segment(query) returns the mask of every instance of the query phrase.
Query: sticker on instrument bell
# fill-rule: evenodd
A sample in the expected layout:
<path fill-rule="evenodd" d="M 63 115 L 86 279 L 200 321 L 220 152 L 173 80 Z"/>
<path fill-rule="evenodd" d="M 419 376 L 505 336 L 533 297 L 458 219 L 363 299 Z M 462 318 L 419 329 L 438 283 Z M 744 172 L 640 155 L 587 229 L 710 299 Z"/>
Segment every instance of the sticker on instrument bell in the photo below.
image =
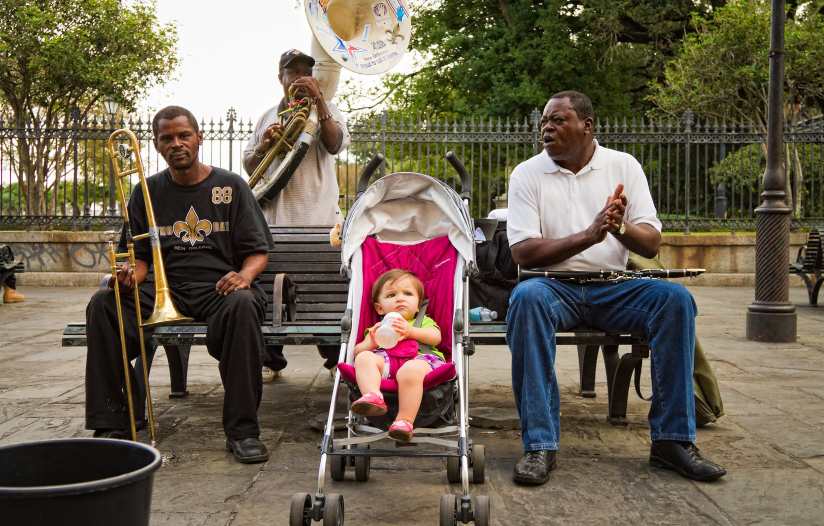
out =
<path fill-rule="evenodd" d="M 394 66 L 404 54 L 411 36 L 411 14 L 407 0 L 371 0 L 358 3 L 358 10 L 363 6 L 364 14 L 353 21 L 348 19 L 338 22 L 345 25 L 345 36 L 351 35 L 351 40 L 344 40 L 334 30 L 331 22 L 335 20 L 334 15 L 330 20 L 326 8 L 332 14 L 331 1 L 319 0 L 304 0 L 305 12 L 312 32 L 323 49 L 334 62 L 357 74 L 377 74 L 386 72 Z"/>
<path fill-rule="evenodd" d="M 393 9 L 397 22 L 399 23 L 403 22 L 405 18 L 408 18 L 409 14 L 407 10 L 402 1 L 398 0 L 388 0 Z"/>
<path fill-rule="evenodd" d="M 379 19 L 385 18 L 388 12 L 388 6 L 383 2 L 378 2 L 373 5 L 373 12 L 375 16 Z"/>
<path fill-rule="evenodd" d="M 233 189 L 230 185 L 225 187 L 212 187 L 212 203 L 216 205 L 223 204 L 231 204 L 232 200 L 232 193 Z"/>

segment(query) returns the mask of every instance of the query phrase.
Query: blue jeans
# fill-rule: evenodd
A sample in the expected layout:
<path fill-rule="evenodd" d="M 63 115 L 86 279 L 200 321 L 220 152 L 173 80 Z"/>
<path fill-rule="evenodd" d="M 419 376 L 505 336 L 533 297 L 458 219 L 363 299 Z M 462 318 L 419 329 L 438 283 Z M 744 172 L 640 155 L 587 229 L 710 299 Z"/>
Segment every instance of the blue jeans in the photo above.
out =
<path fill-rule="evenodd" d="M 691 294 L 681 285 L 661 280 L 642 279 L 611 283 L 576 284 L 545 278 L 534 278 L 519 283 L 511 294 L 507 320 L 507 342 L 512 354 L 512 379 L 514 395 L 520 416 L 524 451 L 557 450 L 560 432 L 559 407 L 559 391 L 554 366 L 556 350 L 555 333 L 583 325 L 609 332 L 628 331 L 643 333 L 651 347 L 652 400 L 648 418 L 652 440 L 695 441 L 695 429 L 693 381 L 693 364 L 696 306 Z"/>

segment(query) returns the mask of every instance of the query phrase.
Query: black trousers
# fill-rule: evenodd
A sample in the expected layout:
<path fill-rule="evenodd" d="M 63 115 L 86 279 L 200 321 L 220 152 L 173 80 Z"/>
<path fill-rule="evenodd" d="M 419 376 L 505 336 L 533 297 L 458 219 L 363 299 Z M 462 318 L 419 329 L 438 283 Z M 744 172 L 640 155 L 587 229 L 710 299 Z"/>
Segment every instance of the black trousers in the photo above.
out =
<path fill-rule="evenodd" d="M 10 288 L 11 289 L 16 289 L 16 278 L 14 273 L 12 273 L 5 279 L 5 283 L 0 283 L 0 286 L 6 286 Z"/>
<path fill-rule="evenodd" d="M 240 290 L 223 297 L 215 291 L 215 283 L 189 283 L 174 285 L 171 295 L 180 313 L 208 323 L 207 347 L 209 354 L 219 361 L 219 370 L 224 389 L 223 428 L 228 438 L 238 439 L 260 436 L 257 411 L 261 398 L 262 388 L 260 372 L 263 341 L 260 329 L 266 306 L 265 294 L 258 288 Z M 124 378 L 114 290 L 99 290 L 90 300 L 86 311 L 87 339 L 86 384 L 86 428 L 91 429 L 128 429 L 128 410 L 125 397 Z M 127 353 L 131 361 L 140 354 L 133 293 L 122 294 Z M 154 302 L 154 289 L 152 284 L 145 284 L 140 287 L 141 312 L 144 320 L 151 314 Z M 149 329 L 145 334 L 147 346 L 152 335 Z M 129 370 L 134 380 L 134 372 L 130 363 Z"/>
<path fill-rule="evenodd" d="M 267 345 L 263 357 L 263 364 L 275 371 L 279 371 L 283 369 L 287 366 L 287 360 L 283 353 L 283 345 Z M 324 360 L 324 367 L 331 370 L 338 362 L 340 347 L 336 345 L 317 345 L 318 352 Z"/>

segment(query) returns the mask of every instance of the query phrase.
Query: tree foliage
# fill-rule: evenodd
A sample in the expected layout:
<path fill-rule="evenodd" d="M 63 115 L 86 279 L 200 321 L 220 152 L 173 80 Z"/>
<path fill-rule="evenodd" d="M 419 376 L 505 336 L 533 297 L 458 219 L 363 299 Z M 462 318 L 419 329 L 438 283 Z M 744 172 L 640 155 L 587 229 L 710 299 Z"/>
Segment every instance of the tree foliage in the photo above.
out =
<path fill-rule="evenodd" d="M 664 81 L 653 83 L 650 100 L 663 112 L 678 115 L 688 109 L 703 117 L 728 118 L 753 121 L 762 128 L 766 129 L 769 73 L 771 3 L 765 0 L 735 0 L 718 10 L 711 19 L 696 16 L 694 23 L 699 32 L 687 37 L 677 55 L 666 67 Z M 800 119 L 820 113 L 824 102 L 824 17 L 813 3 L 792 6 L 785 27 L 785 79 L 784 86 L 785 116 L 788 124 L 796 124 Z"/>
<path fill-rule="evenodd" d="M 718 10 L 711 20 L 696 16 L 695 22 L 698 32 L 687 37 L 677 55 L 666 67 L 664 81 L 653 84 L 651 99 L 660 111 L 677 115 L 688 109 L 703 117 L 750 121 L 765 134 L 767 126 L 767 105 L 768 101 L 771 6 L 767 0 L 734 0 Z M 824 102 L 824 7 L 820 2 L 790 2 L 785 26 L 784 120 L 791 127 L 808 118 L 821 114 Z M 801 161 L 797 145 L 788 145 L 784 158 L 787 181 L 787 195 L 796 215 L 800 215 L 803 209 L 805 168 Z M 732 183 L 740 175 L 719 167 L 714 174 L 715 179 Z M 760 147 L 766 152 L 766 144 Z"/>
<path fill-rule="evenodd" d="M 176 31 L 173 26 L 158 24 L 154 2 L 114 0 L 0 0 L 0 98 L 0 103 L 18 129 L 32 131 L 19 136 L 16 147 L 18 181 L 27 199 L 26 208 L 29 214 L 49 213 L 49 200 L 44 198 L 50 189 L 60 187 L 60 167 L 65 167 L 69 141 L 57 140 L 42 132 L 62 122 L 85 119 L 90 112 L 100 111 L 102 100 L 113 99 L 129 109 L 152 86 L 164 80 L 176 67 Z"/>
<path fill-rule="evenodd" d="M 546 102 L 546 98 L 554 92 L 566 89 L 577 89 L 591 96 L 599 113 L 614 116 L 628 115 L 646 108 L 650 80 L 663 76 L 663 66 L 686 32 L 692 31 L 692 14 L 707 14 L 721 2 L 614 0 L 439 0 L 413 2 L 413 36 L 410 49 L 422 56 L 413 73 L 388 75 L 383 87 L 390 110 L 401 113 L 455 117 L 471 115 L 485 117 L 523 116 Z M 371 93 L 373 100 L 380 101 L 379 93 Z M 350 100 L 355 92 L 349 87 Z"/>

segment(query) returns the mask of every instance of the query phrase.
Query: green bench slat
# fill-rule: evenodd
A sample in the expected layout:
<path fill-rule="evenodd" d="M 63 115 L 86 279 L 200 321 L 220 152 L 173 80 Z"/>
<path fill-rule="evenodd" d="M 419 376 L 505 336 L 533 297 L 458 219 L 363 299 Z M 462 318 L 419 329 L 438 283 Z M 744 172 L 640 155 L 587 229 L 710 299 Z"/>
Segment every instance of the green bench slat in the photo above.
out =
<path fill-rule="evenodd" d="M 339 311 L 343 312 L 348 294 L 342 293 L 335 294 L 309 293 L 305 293 L 303 294 L 299 294 L 297 298 L 297 304 L 299 305 L 303 303 L 343 303 L 344 307 Z"/>
<path fill-rule="evenodd" d="M 336 278 L 339 274 L 341 263 L 322 263 L 300 262 L 277 263 L 270 260 L 266 267 L 266 271 L 272 273 L 286 273 L 290 275 L 300 276 L 298 273 L 314 273 L 326 275 L 332 275 L 329 277 Z M 292 281 L 302 281 L 297 276 Z M 345 278 L 340 277 L 341 281 Z"/>
<path fill-rule="evenodd" d="M 278 327 L 267 325 L 262 326 L 261 331 L 264 337 L 287 340 L 294 335 L 309 335 L 313 334 L 340 337 L 339 317 L 317 322 L 288 322 Z M 630 345 L 643 343 L 643 336 L 626 334 L 617 335 L 596 331 L 584 331 L 582 332 L 561 332 L 556 334 L 556 344 L 561 345 L 601 345 L 605 344 Z M 186 339 L 201 338 L 200 343 L 205 343 L 206 324 L 197 323 L 184 325 L 164 326 L 155 329 L 155 339 L 162 341 L 177 337 Z M 505 324 L 479 324 L 470 326 L 470 333 L 474 343 L 482 345 L 505 345 Z M 63 340 L 81 338 L 85 343 L 85 323 L 71 323 L 64 329 Z"/>
<path fill-rule="evenodd" d="M 337 248 L 333 247 L 327 242 L 325 245 L 321 244 L 311 244 L 307 243 L 303 244 L 289 243 L 277 243 L 271 252 L 277 253 L 281 253 L 322 252 L 320 253 L 326 252 L 338 254 L 338 258 L 341 251 Z"/>
<path fill-rule="evenodd" d="M 279 243 L 295 243 L 299 244 L 318 243 L 324 243 L 329 246 L 329 237 L 328 232 L 321 234 L 312 233 L 302 234 L 274 234 L 273 237 L 276 245 Z"/>
<path fill-rule="evenodd" d="M 270 255 L 269 260 L 271 262 L 278 263 L 301 262 L 312 262 L 335 263 L 337 264 L 337 268 L 339 269 L 341 264 L 340 254 L 337 252 L 305 252 L 303 253 L 275 253 Z"/>

